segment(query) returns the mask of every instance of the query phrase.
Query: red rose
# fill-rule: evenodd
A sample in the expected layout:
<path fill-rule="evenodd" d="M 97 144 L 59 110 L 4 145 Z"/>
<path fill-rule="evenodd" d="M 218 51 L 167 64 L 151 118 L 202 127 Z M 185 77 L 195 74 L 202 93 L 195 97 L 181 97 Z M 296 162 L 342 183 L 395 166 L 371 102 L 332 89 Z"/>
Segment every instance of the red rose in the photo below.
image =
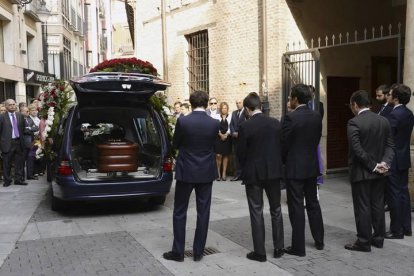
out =
<path fill-rule="evenodd" d="M 56 102 L 50 102 L 46 105 L 50 107 L 55 107 L 56 106 Z"/>

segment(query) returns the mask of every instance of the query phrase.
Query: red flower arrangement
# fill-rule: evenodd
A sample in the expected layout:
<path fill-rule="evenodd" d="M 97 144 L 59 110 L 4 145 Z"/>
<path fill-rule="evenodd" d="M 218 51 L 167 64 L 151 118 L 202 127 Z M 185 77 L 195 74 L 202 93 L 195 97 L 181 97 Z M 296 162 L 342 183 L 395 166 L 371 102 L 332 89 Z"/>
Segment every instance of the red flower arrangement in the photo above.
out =
<path fill-rule="evenodd" d="M 105 60 L 90 70 L 90 73 L 95 72 L 119 72 L 140 73 L 149 74 L 157 76 L 157 70 L 150 62 L 141 60 L 136 58 L 117 58 L 115 59 Z"/>

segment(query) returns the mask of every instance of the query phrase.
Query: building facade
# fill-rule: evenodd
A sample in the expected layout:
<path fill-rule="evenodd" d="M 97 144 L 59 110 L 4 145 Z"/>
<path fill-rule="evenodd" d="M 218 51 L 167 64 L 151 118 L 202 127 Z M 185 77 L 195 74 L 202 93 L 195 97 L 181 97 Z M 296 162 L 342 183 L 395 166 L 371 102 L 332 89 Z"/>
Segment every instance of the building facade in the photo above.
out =
<path fill-rule="evenodd" d="M 347 167 L 346 121 L 353 115 L 346 105 L 352 92 L 359 89 L 370 91 L 374 95 L 377 85 L 403 82 L 414 89 L 414 42 L 413 38 L 414 18 L 414 1 L 398 0 L 368 1 L 348 0 L 327 1 L 283 0 L 270 1 L 262 0 L 248 1 L 226 0 L 166 0 L 166 44 L 169 80 L 172 84 L 168 91 L 170 102 L 188 99 L 190 93 L 196 89 L 204 89 L 221 101 L 227 101 L 234 110 L 234 101 L 252 91 L 259 92 L 264 99 L 269 99 L 270 115 L 279 118 L 284 114 L 289 89 L 294 83 L 303 82 L 316 87 L 318 96 L 325 107 L 323 136 L 321 142 L 325 166 L 330 171 L 340 170 Z M 163 61 L 161 1 L 152 1 L 144 5 L 138 2 L 136 8 L 136 56 L 154 63 L 162 76 Z M 414 99 L 409 105 L 414 108 Z"/>
<path fill-rule="evenodd" d="M 6 99 L 11 98 L 16 100 L 16 102 L 28 102 L 38 94 L 41 85 L 53 79 L 53 76 L 43 73 L 42 29 L 40 20 L 36 13 L 39 6 L 39 2 L 35 1 L 27 5 L 20 5 L 18 1 L 0 0 L 0 103 Z"/>

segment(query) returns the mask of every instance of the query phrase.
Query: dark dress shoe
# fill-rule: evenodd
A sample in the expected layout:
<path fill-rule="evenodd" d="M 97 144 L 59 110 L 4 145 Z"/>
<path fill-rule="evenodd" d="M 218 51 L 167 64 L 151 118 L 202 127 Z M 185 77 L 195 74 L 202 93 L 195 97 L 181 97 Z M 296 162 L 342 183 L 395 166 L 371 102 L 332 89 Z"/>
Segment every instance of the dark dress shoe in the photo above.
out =
<path fill-rule="evenodd" d="M 221 179 L 222 181 L 226 181 L 228 179 L 226 177 L 222 177 Z"/>
<path fill-rule="evenodd" d="M 400 233 L 401 234 L 395 234 L 391 232 L 386 232 L 384 236 L 385 239 L 402 239 L 404 238 L 404 234 Z"/>
<path fill-rule="evenodd" d="M 319 243 L 315 242 L 315 248 L 318 250 L 323 250 L 324 248 L 324 243 Z"/>
<path fill-rule="evenodd" d="M 412 236 L 412 231 L 404 231 L 404 236 Z"/>
<path fill-rule="evenodd" d="M 282 248 L 280 249 L 274 249 L 274 253 L 273 256 L 274 258 L 278 258 L 282 257 L 284 253 L 284 249 Z"/>
<path fill-rule="evenodd" d="M 221 180 L 220 176 L 219 178 L 216 178 L 216 181 L 221 181 Z"/>
<path fill-rule="evenodd" d="M 183 262 L 184 260 L 184 255 L 182 255 L 172 251 L 168 251 L 170 252 L 166 252 L 163 254 L 163 258 L 167 260 L 170 260 L 179 262 Z"/>
<path fill-rule="evenodd" d="M 13 184 L 18 185 L 28 185 L 28 183 L 26 182 L 16 182 Z"/>
<path fill-rule="evenodd" d="M 264 255 L 258 254 L 252 251 L 253 252 L 248 253 L 246 256 L 248 259 L 261 262 L 266 262 L 267 260 L 267 259 L 266 255 Z"/>
<path fill-rule="evenodd" d="M 193 259 L 195 262 L 201 261 L 201 260 L 203 257 L 203 255 L 195 255 L 194 254 Z"/>
<path fill-rule="evenodd" d="M 302 257 L 306 256 L 306 253 L 303 252 L 303 253 L 298 252 L 294 250 L 293 249 L 290 245 L 289 247 L 285 248 L 284 251 L 286 254 L 293 255 L 297 256 Z"/>
<path fill-rule="evenodd" d="M 356 243 L 351 244 L 347 244 L 345 245 L 345 249 L 353 251 L 367 252 L 371 252 L 371 250 L 370 246 L 363 246 L 355 242 Z"/>
<path fill-rule="evenodd" d="M 237 181 L 241 180 L 239 176 L 237 176 L 233 178 L 229 181 Z"/>
<path fill-rule="evenodd" d="M 30 177 L 27 177 L 27 180 L 38 180 L 38 177 L 34 176 Z"/>
<path fill-rule="evenodd" d="M 10 182 L 6 182 L 2 184 L 4 185 L 2 186 L 7 187 L 11 185 L 11 183 Z"/>
<path fill-rule="evenodd" d="M 383 242 L 373 241 L 372 240 L 371 245 L 377 248 L 383 248 Z"/>

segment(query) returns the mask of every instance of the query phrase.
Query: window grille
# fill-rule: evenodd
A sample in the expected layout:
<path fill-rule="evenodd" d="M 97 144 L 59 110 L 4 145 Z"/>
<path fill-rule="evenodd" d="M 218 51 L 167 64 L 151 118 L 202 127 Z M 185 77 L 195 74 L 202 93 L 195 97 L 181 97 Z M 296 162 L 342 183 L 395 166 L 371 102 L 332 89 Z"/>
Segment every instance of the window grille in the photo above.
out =
<path fill-rule="evenodd" d="M 188 67 L 189 79 L 188 83 L 190 94 L 197 90 L 201 90 L 209 93 L 209 51 L 208 34 L 207 30 L 206 30 L 188 35 L 186 38 L 188 42 L 188 49 L 187 53 L 188 59 Z"/>

